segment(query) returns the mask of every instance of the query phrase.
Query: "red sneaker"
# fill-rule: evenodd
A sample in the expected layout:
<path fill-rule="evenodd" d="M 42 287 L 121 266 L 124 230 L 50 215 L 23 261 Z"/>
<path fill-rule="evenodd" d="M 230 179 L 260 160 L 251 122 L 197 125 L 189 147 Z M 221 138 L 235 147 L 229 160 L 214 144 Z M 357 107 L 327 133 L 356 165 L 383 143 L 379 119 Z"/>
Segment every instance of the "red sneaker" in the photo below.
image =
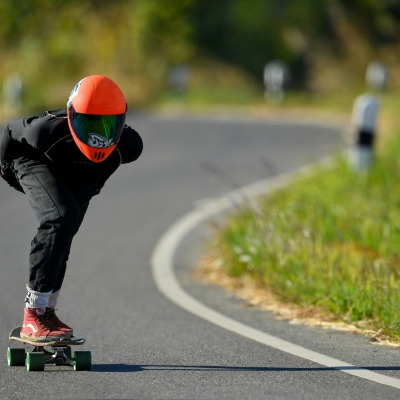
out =
<path fill-rule="evenodd" d="M 57 330 L 64 332 L 65 336 L 71 337 L 73 334 L 73 329 L 61 321 L 57 316 L 54 308 L 47 307 L 45 315 L 47 316 L 47 319 L 51 321 L 53 325 L 57 328 Z"/>
<path fill-rule="evenodd" d="M 45 314 L 41 315 L 36 315 L 36 309 L 24 308 L 24 318 L 22 328 L 20 334 L 21 338 L 26 339 L 33 341 L 49 341 L 58 340 L 62 338 L 66 337 L 66 335 L 63 331 L 59 330 Z"/>

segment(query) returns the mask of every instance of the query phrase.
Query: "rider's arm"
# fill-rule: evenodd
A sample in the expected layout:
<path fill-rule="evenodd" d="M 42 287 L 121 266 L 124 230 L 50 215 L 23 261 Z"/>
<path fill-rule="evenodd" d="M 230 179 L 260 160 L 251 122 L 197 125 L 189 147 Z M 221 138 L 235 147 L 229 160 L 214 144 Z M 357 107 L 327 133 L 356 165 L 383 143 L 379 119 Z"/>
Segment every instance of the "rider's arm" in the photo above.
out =
<path fill-rule="evenodd" d="M 19 150 L 24 147 L 27 148 L 32 147 L 37 149 L 38 137 L 38 133 L 41 129 L 38 117 L 32 116 L 18 119 L 14 119 L 9 122 L 5 130 L 0 143 L 0 152 L 1 178 L 7 181 L 8 184 L 17 190 L 23 192 L 22 188 L 14 174 L 12 166 L 14 158 L 18 156 Z"/>
<path fill-rule="evenodd" d="M 132 162 L 138 159 L 142 152 L 143 148 L 143 143 L 141 138 L 138 133 L 134 129 L 127 125 L 126 124 L 122 133 L 121 138 L 118 144 L 117 148 L 121 156 L 121 162 L 123 164 Z"/>
<path fill-rule="evenodd" d="M 6 128 L 0 143 L 0 159 L 1 165 L 0 170 L 1 176 L 10 186 L 23 193 L 23 190 L 18 181 L 12 169 L 12 156 L 14 152 L 12 147 L 15 147 L 15 142 L 12 138 L 8 128 Z"/>

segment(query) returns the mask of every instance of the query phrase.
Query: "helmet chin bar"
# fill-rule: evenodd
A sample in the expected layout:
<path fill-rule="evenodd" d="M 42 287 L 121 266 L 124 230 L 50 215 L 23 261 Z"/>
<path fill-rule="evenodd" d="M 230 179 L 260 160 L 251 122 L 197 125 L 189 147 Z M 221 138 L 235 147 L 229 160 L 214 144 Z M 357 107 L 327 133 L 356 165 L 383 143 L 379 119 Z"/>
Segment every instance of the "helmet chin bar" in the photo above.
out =
<path fill-rule="evenodd" d="M 101 151 L 99 151 L 94 153 L 94 158 L 95 160 L 100 162 L 101 160 L 102 162 L 105 157 L 105 152 Z"/>

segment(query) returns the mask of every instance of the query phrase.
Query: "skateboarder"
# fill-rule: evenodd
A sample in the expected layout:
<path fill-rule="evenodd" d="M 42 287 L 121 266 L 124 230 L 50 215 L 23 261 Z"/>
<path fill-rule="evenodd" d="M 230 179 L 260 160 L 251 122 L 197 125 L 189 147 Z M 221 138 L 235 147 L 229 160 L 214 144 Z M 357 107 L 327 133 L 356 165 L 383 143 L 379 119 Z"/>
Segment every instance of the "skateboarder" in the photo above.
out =
<path fill-rule="evenodd" d="M 36 341 L 47 341 L 72 336 L 73 330 L 56 316 L 55 309 L 64 277 L 73 237 L 79 229 L 92 196 L 97 195 L 106 181 L 120 165 L 134 161 L 140 156 L 143 147 L 141 138 L 135 130 L 125 124 L 127 105 L 123 94 L 119 87 L 110 79 L 100 75 L 93 75 L 83 79 L 75 86 L 70 95 L 66 110 L 46 111 L 42 116 L 32 116 L 10 120 L 0 144 L 1 177 L 7 181 L 13 188 L 26 194 L 39 226 L 36 234 L 32 241 L 29 259 L 29 282 L 27 288 L 21 337 Z"/>

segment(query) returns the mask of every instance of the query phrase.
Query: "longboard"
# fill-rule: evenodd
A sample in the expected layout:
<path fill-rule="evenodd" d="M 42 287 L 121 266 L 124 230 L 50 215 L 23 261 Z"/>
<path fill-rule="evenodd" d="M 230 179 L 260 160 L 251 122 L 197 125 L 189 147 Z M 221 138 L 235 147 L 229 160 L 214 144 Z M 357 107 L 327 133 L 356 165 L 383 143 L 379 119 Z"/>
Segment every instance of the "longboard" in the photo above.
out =
<path fill-rule="evenodd" d="M 92 363 L 90 351 L 75 351 L 72 357 L 71 346 L 84 344 L 86 340 L 83 338 L 65 338 L 55 341 L 44 341 L 36 342 L 25 338 L 21 338 L 20 334 L 22 327 L 16 327 L 9 333 L 9 340 L 12 340 L 35 346 L 33 351 L 26 353 L 24 348 L 8 348 L 7 357 L 9 366 L 22 366 L 26 365 L 27 371 L 40 371 L 44 370 L 45 365 L 72 365 L 75 370 L 91 370 Z M 44 350 L 46 346 L 50 347 L 52 351 Z"/>
<path fill-rule="evenodd" d="M 63 338 L 62 340 L 54 341 L 44 341 L 38 342 L 29 340 L 25 338 L 20 338 L 20 334 L 22 327 L 15 327 L 9 335 L 9 340 L 13 340 L 29 344 L 40 347 L 48 346 L 53 347 L 64 347 L 74 345 L 80 345 L 85 344 L 86 340 L 82 338 L 77 339 L 71 338 Z"/>

